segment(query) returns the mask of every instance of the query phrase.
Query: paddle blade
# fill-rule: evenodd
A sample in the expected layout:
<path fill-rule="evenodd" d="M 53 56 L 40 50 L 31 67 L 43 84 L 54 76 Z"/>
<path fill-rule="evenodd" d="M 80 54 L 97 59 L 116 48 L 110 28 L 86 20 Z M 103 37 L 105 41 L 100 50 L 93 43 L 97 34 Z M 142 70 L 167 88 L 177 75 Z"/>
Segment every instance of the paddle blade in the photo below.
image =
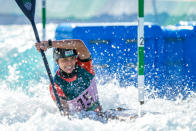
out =
<path fill-rule="evenodd" d="M 18 5 L 25 15 L 30 21 L 34 20 L 35 8 L 36 0 L 15 0 Z"/>

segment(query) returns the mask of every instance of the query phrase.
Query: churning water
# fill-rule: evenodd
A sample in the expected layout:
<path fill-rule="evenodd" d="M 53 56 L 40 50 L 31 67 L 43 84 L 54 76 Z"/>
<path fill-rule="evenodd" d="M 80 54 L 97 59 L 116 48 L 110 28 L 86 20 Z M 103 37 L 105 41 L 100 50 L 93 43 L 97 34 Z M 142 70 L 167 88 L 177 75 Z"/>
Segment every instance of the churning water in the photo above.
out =
<path fill-rule="evenodd" d="M 70 120 L 66 117 L 60 116 L 56 106 L 50 96 L 48 87 L 49 83 L 48 77 L 43 64 L 41 56 L 36 50 L 34 46 L 35 40 L 31 25 L 21 25 L 3 26 L 0 26 L 0 131 L 26 131 L 30 130 L 37 131 L 47 130 L 56 131 L 106 131 L 113 130 L 111 131 L 146 130 L 175 130 L 196 131 L 196 96 L 194 93 L 185 100 L 177 99 L 176 101 L 172 101 L 161 99 L 146 99 L 146 102 L 142 108 L 143 111 L 148 112 L 142 117 L 134 120 L 122 122 L 115 120 L 109 121 L 106 123 L 102 123 L 88 118 L 80 119 L 75 118 Z M 118 107 L 122 107 L 137 110 L 139 106 L 137 99 L 137 90 L 135 87 L 121 88 L 116 80 L 114 79 L 104 85 L 99 84 L 99 80 L 97 80 L 98 86 L 99 98 L 104 110 Z M 47 27 L 47 38 L 54 38 L 54 35 L 56 24 L 49 24 Z M 51 68 L 53 70 L 52 51 L 50 48 L 46 53 Z M 41 33 L 41 24 L 38 24 L 38 29 Z M 155 114 L 152 112 L 159 112 Z"/>

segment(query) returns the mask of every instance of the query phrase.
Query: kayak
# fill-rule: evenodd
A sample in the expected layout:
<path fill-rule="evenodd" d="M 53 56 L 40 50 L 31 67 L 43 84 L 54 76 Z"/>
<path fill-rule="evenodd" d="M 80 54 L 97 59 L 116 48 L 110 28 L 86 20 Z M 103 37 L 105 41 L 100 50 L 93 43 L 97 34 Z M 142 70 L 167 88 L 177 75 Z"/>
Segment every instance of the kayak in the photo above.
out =
<path fill-rule="evenodd" d="M 121 121 L 132 121 L 136 119 L 137 118 L 141 117 L 146 114 L 146 112 L 142 112 L 140 117 L 138 114 L 138 111 L 137 110 L 121 108 L 122 107 L 119 107 L 115 109 L 111 109 L 104 111 L 99 112 L 89 111 L 82 111 L 79 113 L 75 113 L 70 115 L 69 118 L 70 120 L 75 119 L 81 119 L 90 118 L 88 119 L 99 121 L 103 123 L 108 123 L 106 122 L 114 120 Z"/>

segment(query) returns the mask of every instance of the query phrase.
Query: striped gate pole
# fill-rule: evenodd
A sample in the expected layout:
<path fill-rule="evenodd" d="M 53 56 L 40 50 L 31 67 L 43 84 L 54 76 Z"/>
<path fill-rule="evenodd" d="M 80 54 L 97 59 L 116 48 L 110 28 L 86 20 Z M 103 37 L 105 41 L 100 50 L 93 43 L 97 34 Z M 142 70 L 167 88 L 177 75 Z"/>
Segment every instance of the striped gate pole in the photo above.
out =
<path fill-rule="evenodd" d="M 46 40 L 46 31 L 45 26 L 46 28 L 46 0 L 42 0 L 42 40 Z"/>
<path fill-rule="evenodd" d="M 138 36 L 137 40 L 138 50 L 138 60 L 137 64 L 138 72 L 138 98 L 140 105 L 143 105 L 144 103 L 144 0 L 138 0 L 138 32 L 137 30 Z"/>

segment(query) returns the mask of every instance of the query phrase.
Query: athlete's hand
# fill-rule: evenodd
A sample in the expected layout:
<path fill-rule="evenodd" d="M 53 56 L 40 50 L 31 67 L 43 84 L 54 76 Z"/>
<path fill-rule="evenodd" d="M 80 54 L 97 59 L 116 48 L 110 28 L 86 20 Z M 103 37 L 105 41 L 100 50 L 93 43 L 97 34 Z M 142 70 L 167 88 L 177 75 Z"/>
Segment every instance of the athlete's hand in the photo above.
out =
<path fill-rule="evenodd" d="M 41 41 L 40 43 L 36 42 L 38 43 L 35 43 L 35 45 L 38 51 L 40 52 L 40 50 L 46 51 L 48 47 L 48 41 Z"/>

